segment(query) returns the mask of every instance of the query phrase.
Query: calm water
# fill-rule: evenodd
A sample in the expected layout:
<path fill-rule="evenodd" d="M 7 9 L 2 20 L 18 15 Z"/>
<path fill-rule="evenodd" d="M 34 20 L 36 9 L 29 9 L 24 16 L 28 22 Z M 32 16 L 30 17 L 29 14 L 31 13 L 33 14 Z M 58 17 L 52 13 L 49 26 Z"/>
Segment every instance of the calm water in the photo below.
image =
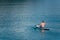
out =
<path fill-rule="evenodd" d="M 37 0 L 33 1 L 35 0 L 32 1 L 28 0 L 22 1 L 18 1 L 14 0 L 16 1 L 8 1 L 10 2 L 6 1 L 1 1 L 0 4 L 0 40 L 60 40 L 60 0 L 39 0 L 41 1 Z M 43 30 L 42 31 L 37 29 L 38 30 L 35 30 L 31 27 L 36 27 L 34 25 L 41 23 L 41 22 L 43 19 L 46 23 L 46 27 L 44 28 L 48 28 L 51 30 L 42 32 Z"/>

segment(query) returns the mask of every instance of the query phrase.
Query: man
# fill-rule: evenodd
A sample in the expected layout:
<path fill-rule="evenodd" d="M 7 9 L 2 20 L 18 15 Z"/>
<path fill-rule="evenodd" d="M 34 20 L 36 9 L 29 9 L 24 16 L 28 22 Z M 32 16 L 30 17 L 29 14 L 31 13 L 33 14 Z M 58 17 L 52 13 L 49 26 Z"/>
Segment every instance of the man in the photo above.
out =
<path fill-rule="evenodd" d="M 40 28 L 43 29 L 44 29 L 46 23 L 43 21 L 42 21 L 40 25 Z"/>

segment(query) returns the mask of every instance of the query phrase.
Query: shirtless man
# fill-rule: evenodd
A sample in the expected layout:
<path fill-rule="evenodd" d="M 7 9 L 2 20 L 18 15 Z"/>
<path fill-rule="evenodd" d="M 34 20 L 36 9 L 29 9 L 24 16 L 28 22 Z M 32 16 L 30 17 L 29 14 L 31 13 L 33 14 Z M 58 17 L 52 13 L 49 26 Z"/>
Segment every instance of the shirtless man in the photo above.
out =
<path fill-rule="evenodd" d="M 42 22 L 40 25 L 40 28 L 44 29 L 46 23 L 43 21 Z"/>

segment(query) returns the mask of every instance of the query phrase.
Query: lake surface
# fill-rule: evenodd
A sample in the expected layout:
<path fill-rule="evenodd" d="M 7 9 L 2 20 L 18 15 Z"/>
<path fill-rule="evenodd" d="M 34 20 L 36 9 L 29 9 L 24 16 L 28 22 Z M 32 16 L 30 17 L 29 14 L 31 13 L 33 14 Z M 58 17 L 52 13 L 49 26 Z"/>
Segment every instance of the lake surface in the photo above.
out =
<path fill-rule="evenodd" d="M 20 0 L 10 1 L 11 0 L 7 1 L 8 0 L 5 1 L 1 0 L 0 3 L 0 40 L 60 40 L 60 0 L 24 0 L 22 1 L 23 0 L 18 1 Z M 41 23 L 42 19 L 43 20 L 47 23 L 46 24 L 45 28 L 49 28 L 50 30 L 49 31 L 43 30 L 37 30 L 39 29 L 35 30 L 32 28 L 35 27 L 34 25 Z"/>

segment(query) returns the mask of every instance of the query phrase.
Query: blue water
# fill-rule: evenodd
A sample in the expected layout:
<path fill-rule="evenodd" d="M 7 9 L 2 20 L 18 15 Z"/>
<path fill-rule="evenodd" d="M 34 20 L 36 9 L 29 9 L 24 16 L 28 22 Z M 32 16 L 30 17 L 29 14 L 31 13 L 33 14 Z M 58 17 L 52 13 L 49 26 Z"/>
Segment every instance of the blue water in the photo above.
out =
<path fill-rule="evenodd" d="M 60 40 L 60 0 L 34 0 L 36 1 L 32 0 L 34 1 L 30 0 L 24 0 L 26 1 L 22 0 L 24 1 L 14 0 L 16 1 L 8 1 L 10 2 L 7 1 L 3 2 L 2 0 L 0 3 L 0 40 Z M 34 25 L 41 23 L 42 19 L 43 20 L 47 23 L 46 24 L 45 28 L 49 28 L 51 30 L 47 31 L 45 29 L 43 33 L 42 31 L 44 30 L 37 30 L 39 29 L 35 30 L 32 28 L 35 27 Z"/>

